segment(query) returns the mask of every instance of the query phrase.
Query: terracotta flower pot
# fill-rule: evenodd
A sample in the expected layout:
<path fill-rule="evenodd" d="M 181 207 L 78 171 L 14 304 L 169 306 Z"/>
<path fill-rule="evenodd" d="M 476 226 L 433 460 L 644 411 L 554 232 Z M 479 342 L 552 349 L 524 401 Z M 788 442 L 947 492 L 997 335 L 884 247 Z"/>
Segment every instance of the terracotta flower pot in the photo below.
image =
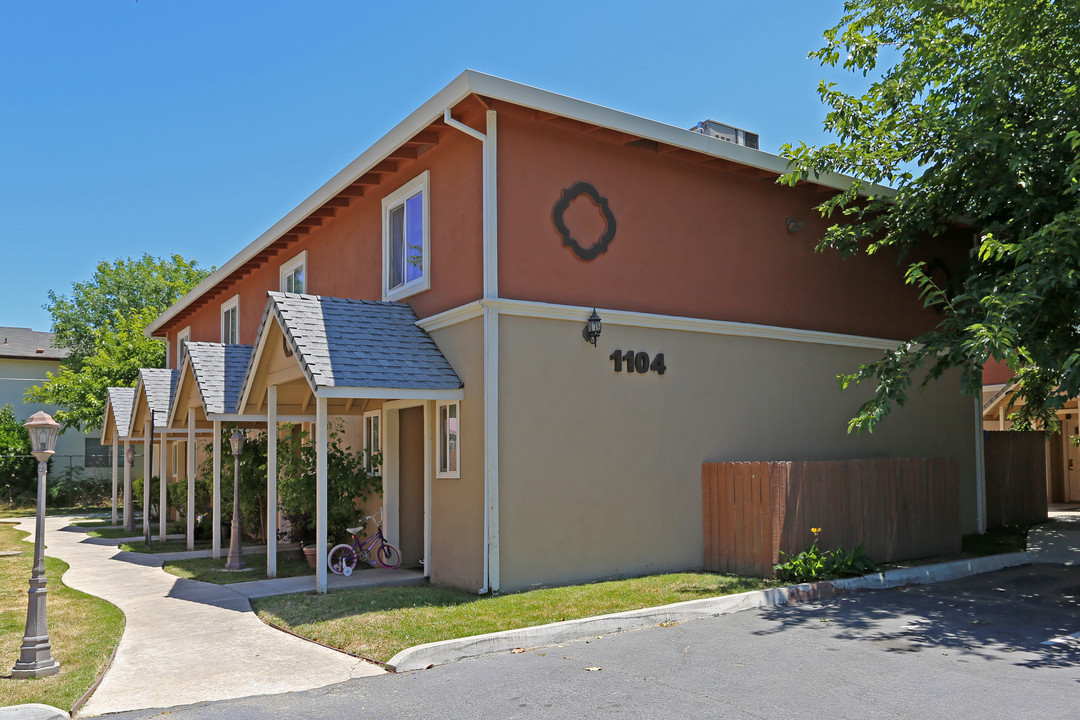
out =
<path fill-rule="evenodd" d="M 313 570 L 316 569 L 317 557 L 317 550 L 315 546 L 304 546 L 301 548 L 309 565 Z"/>

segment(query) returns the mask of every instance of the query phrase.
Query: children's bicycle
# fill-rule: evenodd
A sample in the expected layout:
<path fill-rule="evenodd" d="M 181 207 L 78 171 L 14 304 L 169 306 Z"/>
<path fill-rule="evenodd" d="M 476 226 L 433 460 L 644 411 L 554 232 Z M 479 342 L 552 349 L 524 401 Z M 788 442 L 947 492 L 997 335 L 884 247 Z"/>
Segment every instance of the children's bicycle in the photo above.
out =
<path fill-rule="evenodd" d="M 356 536 L 364 530 L 365 525 L 346 529 L 353 537 L 352 542 L 337 545 L 330 550 L 327 557 L 327 564 L 332 573 L 350 576 L 359 559 L 373 566 L 377 565 L 389 569 L 396 569 L 401 563 L 401 552 L 384 538 L 379 517 L 381 515 L 381 511 L 363 519 L 375 521 L 377 532 L 361 544 Z"/>

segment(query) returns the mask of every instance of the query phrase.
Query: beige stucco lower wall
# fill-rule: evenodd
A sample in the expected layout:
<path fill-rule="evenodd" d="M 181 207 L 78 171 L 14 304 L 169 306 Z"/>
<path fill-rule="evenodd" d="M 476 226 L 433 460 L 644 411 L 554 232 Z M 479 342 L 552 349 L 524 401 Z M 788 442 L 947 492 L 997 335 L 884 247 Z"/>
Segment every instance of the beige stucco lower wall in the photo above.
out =
<path fill-rule="evenodd" d="M 906 406 L 895 410 L 873 435 L 848 435 L 845 425 L 866 395 L 838 391 L 835 375 L 881 355 L 880 351 L 809 343 L 607 325 L 596 348 L 582 341 L 580 323 L 503 315 L 500 326 L 500 541 L 502 590 L 703 566 L 700 466 L 703 461 L 759 461 L 951 456 L 959 460 L 963 532 L 975 531 L 975 401 L 961 397 L 955 376 L 939 383 L 923 394 L 913 390 Z M 665 353 L 666 374 L 615 372 L 610 355 L 615 349 Z"/>
<path fill-rule="evenodd" d="M 484 505 L 484 479 L 483 320 L 479 318 L 433 332 L 431 336 L 464 383 L 464 398 L 460 407 L 460 458 L 461 470 L 459 478 L 432 478 L 431 548 L 430 566 L 432 583 L 476 592 L 483 585 Z M 437 419 L 432 412 L 432 433 L 433 443 L 437 430 Z"/>

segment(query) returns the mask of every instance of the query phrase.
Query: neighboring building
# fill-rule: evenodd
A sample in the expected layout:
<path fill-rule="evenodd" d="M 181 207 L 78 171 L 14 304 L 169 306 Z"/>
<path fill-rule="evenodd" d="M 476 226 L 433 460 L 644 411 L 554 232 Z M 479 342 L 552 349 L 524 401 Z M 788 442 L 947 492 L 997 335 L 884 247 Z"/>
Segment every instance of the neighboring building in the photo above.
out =
<path fill-rule="evenodd" d="M 11 403 L 15 409 L 16 416 L 25 421 L 32 414 L 40 409 L 51 414 L 57 410 L 56 406 L 24 405 L 26 389 L 46 381 L 48 373 L 58 374 L 62 360 L 68 356 L 67 349 L 53 346 L 53 333 L 15 327 L 0 327 L 0 405 Z M 53 462 L 53 473 L 60 472 L 71 466 L 85 467 L 88 471 L 105 475 L 109 473 L 109 457 L 107 448 L 102 448 L 96 437 L 69 430 L 59 437 Z"/>
<path fill-rule="evenodd" d="M 848 434 L 845 427 L 866 393 L 839 393 L 835 377 L 935 324 L 889 253 L 846 259 L 813 251 L 826 225 L 813 207 L 848 181 L 832 175 L 791 188 L 774 183 L 787 164 L 779 157 L 702 132 L 675 127 L 467 70 L 153 322 L 147 333 L 169 340 L 171 367 L 180 368 L 185 341 L 253 345 L 236 413 L 217 418 L 338 415 L 348 418 L 354 448 L 381 437 L 387 535 L 437 583 L 482 592 L 703 566 L 701 463 L 707 461 L 952 457 L 959 462 L 963 532 L 979 529 L 977 414 L 954 374 L 913 396 L 871 435 Z M 212 421 L 192 383 L 170 415 L 173 428 Z M 582 337 L 594 308 L 603 326 L 594 344 Z M 964 257 L 966 246 L 939 248 L 943 260 Z M 413 322 L 435 343 L 413 335 Z"/>

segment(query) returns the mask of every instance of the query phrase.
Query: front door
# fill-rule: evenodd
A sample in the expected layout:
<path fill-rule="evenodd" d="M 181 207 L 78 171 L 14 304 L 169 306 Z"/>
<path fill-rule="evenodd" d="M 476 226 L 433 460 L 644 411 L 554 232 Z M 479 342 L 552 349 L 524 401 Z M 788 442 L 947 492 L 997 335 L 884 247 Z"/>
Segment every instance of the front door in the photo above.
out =
<path fill-rule="evenodd" d="M 423 556 L 424 540 L 424 407 L 411 407 L 399 410 L 398 421 L 397 465 L 398 471 L 399 522 L 398 526 L 400 549 L 402 556 L 402 567 L 419 567 Z"/>

